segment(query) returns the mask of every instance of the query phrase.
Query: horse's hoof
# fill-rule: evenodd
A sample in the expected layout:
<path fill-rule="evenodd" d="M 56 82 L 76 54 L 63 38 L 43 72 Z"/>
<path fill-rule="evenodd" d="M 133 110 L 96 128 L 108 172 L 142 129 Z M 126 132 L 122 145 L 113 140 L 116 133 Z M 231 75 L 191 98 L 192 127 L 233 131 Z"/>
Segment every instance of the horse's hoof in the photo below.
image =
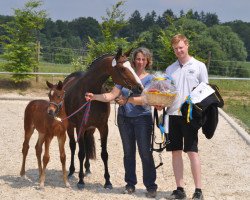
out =
<path fill-rule="evenodd" d="M 113 188 L 112 184 L 105 184 L 104 187 L 106 189 L 111 189 L 109 190 L 113 189 Z"/>
<path fill-rule="evenodd" d="M 74 173 L 69 173 L 68 175 L 68 179 L 72 178 Z"/>
<path fill-rule="evenodd" d="M 40 184 L 39 187 L 40 190 L 44 190 L 45 189 L 44 184 Z"/>
<path fill-rule="evenodd" d="M 70 182 L 66 182 L 65 185 L 66 188 L 71 188 L 70 184 L 68 183 Z"/>
<path fill-rule="evenodd" d="M 85 184 L 83 183 L 77 183 L 77 185 L 78 189 L 83 190 L 85 186 Z"/>
<path fill-rule="evenodd" d="M 90 176 L 91 175 L 91 171 L 86 171 L 84 175 L 86 177 Z"/>

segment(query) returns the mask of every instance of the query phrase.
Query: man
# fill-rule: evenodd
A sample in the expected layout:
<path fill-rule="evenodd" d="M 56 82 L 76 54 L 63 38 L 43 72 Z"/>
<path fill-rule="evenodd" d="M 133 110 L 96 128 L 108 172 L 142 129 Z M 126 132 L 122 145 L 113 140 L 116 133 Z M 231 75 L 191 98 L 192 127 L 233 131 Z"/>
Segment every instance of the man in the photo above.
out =
<path fill-rule="evenodd" d="M 198 130 L 196 130 L 189 124 L 185 118 L 181 116 L 180 109 L 181 105 L 185 102 L 186 97 L 189 95 L 193 88 L 197 86 L 201 82 L 208 83 L 208 75 L 207 70 L 205 64 L 201 62 L 190 56 L 188 51 L 189 45 L 188 39 L 184 35 L 178 34 L 173 37 L 171 41 L 172 47 L 177 58 L 177 61 L 175 62 L 166 69 L 166 74 L 171 77 L 172 77 L 176 85 L 179 94 L 178 98 L 174 101 L 173 105 L 167 109 L 167 113 L 170 115 L 169 120 L 169 133 L 170 143 L 167 147 L 167 151 L 172 151 L 172 163 L 177 189 L 173 191 L 170 197 L 172 199 L 186 199 L 186 194 L 184 190 L 183 167 L 182 150 L 187 154 L 190 160 L 191 168 L 195 186 L 195 191 L 192 198 L 198 200 L 203 199 L 203 195 L 201 189 L 201 166 L 199 157 L 198 152 Z M 161 109 L 160 106 L 156 106 L 157 109 Z"/>

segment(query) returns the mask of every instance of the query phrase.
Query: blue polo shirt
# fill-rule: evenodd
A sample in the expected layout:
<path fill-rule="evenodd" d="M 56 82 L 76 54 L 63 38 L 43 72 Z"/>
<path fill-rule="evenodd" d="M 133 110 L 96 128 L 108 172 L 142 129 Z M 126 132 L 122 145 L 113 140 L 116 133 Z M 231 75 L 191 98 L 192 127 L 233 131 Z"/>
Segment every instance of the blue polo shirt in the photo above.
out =
<path fill-rule="evenodd" d="M 131 103 L 128 103 L 122 106 L 119 106 L 118 111 L 118 115 L 122 115 L 128 117 L 136 117 L 144 115 L 151 115 L 151 106 L 145 105 L 135 105 Z M 132 91 L 120 85 L 116 85 L 114 86 L 121 90 L 121 92 L 122 96 L 127 97 L 129 97 L 132 92 Z M 144 87 L 144 88 L 151 83 L 151 82 L 154 77 L 154 76 L 150 74 L 146 76 L 141 80 L 141 81 Z M 134 93 L 130 96 L 140 96 L 140 94 L 136 94 Z"/>

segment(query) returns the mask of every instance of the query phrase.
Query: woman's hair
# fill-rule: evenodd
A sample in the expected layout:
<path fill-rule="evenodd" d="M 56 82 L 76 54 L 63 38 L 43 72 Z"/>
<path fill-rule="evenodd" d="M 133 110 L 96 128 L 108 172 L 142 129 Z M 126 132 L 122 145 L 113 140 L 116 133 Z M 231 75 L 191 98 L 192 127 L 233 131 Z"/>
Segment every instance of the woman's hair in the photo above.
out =
<path fill-rule="evenodd" d="M 140 47 L 140 48 L 135 49 L 132 54 L 132 63 L 134 64 L 136 57 L 138 53 L 142 53 L 147 59 L 147 64 L 145 68 L 146 69 L 150 69 L 152 66 L 153 61 L 152 58 L 153 57 L 152 54 L 149 49 L 148 49 L 144 47 Z"/>
<path fill-rule="evenodd" d="M 187 46 L 189 43 L 189 42 L 185 35 L 182 34 L 178 34 L 174 36 L 171 40 L 171 45 L 173 46 L 177 44 L 181 41 L 183 41 Z"/>

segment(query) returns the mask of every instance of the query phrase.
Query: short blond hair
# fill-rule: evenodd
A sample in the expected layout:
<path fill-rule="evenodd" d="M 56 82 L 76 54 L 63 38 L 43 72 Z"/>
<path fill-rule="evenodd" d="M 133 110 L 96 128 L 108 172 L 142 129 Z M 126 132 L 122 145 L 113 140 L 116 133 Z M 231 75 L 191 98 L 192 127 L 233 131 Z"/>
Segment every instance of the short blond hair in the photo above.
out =
<path fill-rule="evenodd" d="M 181 41 L 182 41 L 187 45 L 189 45 L 189 41 L 185 35 L 181 34 L 178 34 L 174 36 L 171 40 L 171 45 L 173 46 L 177 44 Z"/>
<path fill-rule="evenodd" d="M 146 69 L 150 69 L 152 66 L 153 62 L 152 58 L 153 56 L 149 49 L 148 49 L 144 47 L 139 47 L 141 48 L 138 48 L 134 50 L 132 56 L 132 60 L 133 64 L 134 64 L 136 57 L 138 53 L 142 53 L 147 59 L 147 64 L 145 68 Z"/>

